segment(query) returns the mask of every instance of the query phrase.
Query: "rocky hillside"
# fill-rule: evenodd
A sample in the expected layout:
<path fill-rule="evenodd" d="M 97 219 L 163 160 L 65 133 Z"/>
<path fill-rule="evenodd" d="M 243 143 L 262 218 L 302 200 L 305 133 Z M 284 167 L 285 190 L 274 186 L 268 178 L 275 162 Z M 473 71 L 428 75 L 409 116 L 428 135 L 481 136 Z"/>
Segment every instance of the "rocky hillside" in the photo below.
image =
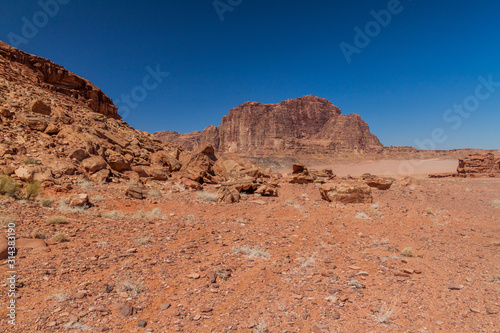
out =
<path fill-rule="evenodd" d="M 111 99 L 93 84 L 46 59 L 25 53 L 6 44 L 0 43 L 0 174 L 7 174 L 24 181 L 37 180 L 47 186 L 66 186 L 72 182 L 75 175 L 100 182 L 118 179 L 140 181 L 146 182 L 151 179 L 166 179 L 169 173 L 180 169 L 178 159 L 182 151 L 179 147 L 162 141 L 150 134 L 134 129 L 121 120 Z"/>
<path fill-rule="evenodd" d="M 220 126 L 209 126 L 202 132 L 196 132 L 184 134 L 168 131 L 156 133 L 161 139 L 178 144 L 189 150 L 193 150 L 207 141 L 215 147 L 216 151 L 223 153 L 236 153 L 255 156 L 268 154 L 278 151 L 282 153 L 332 153 L 345 152 L 360 153 L 384 149 L 376 136 L 371 133 L 366 122 L 357 114 L 342 115 L 340 109 L 327 100 L 312 95 L 294 99 L 287 100 L 277 104 L 263 104 L 255 102 L 248 102 L 230 110 L 228 115 L 223 117 Z"/>

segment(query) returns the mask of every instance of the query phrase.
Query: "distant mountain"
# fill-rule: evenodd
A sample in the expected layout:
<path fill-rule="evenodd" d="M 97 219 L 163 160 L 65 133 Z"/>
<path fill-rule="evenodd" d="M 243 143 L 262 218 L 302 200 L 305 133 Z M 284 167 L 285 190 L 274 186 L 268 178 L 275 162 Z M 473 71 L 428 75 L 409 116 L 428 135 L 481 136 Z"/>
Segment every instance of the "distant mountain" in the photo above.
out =
<path fill-rule="evenodd" d="M 368 124 L 357 114 L 342 115 L 341 110 L 326 99 L 310 95 L 299 98 L 286 100 L 278 104 L 263 104 L 255 102 L 248 102 L 230 110 L 228 115 L 223 116 L 220 126 L 209 126 L 202 131 L 185 134 L 169 131 L 154 133 L 160 138 L 166 141 L 178 144 L 189 150 L 193 150 L 205 143 L 210 143 L 218 152 L 242 154 L 251 156 L 264 155 L 275 153 L 303 153 L 307 154 L 330 153 L 363 153 L 383 150 L 383 146 L 375 135 L 370 132 Z"/>

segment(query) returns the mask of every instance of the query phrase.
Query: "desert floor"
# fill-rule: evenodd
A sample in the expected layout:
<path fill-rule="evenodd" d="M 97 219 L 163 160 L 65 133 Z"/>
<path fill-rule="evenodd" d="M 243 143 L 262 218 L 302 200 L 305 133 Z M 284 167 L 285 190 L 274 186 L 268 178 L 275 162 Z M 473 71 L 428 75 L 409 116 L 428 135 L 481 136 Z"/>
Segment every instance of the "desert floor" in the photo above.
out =
<path fill-rule="evenodd" d="M 42 197 L 54 199 L 54 204 L 0 198 L 0 214 L 4 222 L 15 220 L 17 238 L 30 237 L 35 230 L 46 236 L 47 247 L 38 239 L 18 240 L 19 246 L 16 265 L 18 290 L 16 326 L 11 327 L 6 320 L 7 283 L 0 284 L 0 327 L 2 332 L 47 332 L 82 331 L 143 332 L 500 332 L 500 179 L 428 179 L 420 177 L 417 184 L 406 186 L 398 182 L 387 191 L 373 190 L 374 204 L 336 204 L 323 201 L 316 186 L 281 184 L 279 197 L 259 197 L 251 195 L 239 203 L 223 205 L 203 200 L 198 195 L 170 182 L 164 183 L 162 189 L 142 201 L 125 198 L 126 184 L 91 185 L 82 183 L 70 193 L 53 193 L 47 188 Z M 94 206 L 84 211 L 68 209 L 64 202 L 72 193 L 88 193 Z M 397 170 L 397 163 L 386 161 L 369 169 L 349 169 L 352 175 L 368 172 L 383 175 L 384 164 L 390 170 Z M 447 160 L 416 172 L 446 172 L 456 168 L 456 160 L 452 169 Z M 49 238 L 58 232 L 66 234 L 69 241 L 58 243 Z M 46 219 L 61 215 L 67 221 L 51 224 Z M 0 264 L 2 282 L 8 275 L 6 262 Z M 340 174 L 349 167 L 344 166 L 333 169 Z M 138 327 L 140 319 L 146 321 L 146 328 Z M 214 193 L 216 188 L 209 186 L 204 190 Z"/>

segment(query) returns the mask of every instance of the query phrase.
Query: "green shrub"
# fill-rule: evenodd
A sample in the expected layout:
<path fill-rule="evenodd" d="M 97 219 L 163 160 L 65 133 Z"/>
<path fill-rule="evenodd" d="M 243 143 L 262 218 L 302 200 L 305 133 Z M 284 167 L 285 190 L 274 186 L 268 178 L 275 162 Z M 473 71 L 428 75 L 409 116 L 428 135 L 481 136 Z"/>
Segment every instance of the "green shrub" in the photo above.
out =
<path fill-rule="evenodd" d="M 7 175 L 0 175 L 0 195 L 3 195 L 11 197 L 17 197 L 19 193 L 20 189 L 18 183 L 9 176 Z"/>
<path fill-rule="evenodd" d="M 24 162 L 25 165 L 35 165 L 40 164 L 38 163 L 40 162 L 35 159 L 31 157 L 29 157 L 25 159 Z"/>
<path fill-rule="evenodd" d="M 32 181 L 34 182 L 29 182 L 29 183 L 26 189 L 26 199 L 34 198 L 35 197 L 39 194 L 41 186 L 39 182 L 37 181 Z"/>

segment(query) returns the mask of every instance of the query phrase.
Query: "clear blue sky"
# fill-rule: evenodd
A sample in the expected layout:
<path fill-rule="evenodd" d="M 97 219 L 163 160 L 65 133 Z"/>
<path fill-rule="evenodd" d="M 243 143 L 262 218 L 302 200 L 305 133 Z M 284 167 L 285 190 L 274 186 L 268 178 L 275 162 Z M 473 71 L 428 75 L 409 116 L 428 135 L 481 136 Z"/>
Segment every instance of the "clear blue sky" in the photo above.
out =
<path fill-rule="evenodd" d="M 134 127 L 151 132 L 166 130 L 188 132 L 219 124 L 221 119 L 231 108 L 247 101 L 270 103 L 312 94 L 329 99 L 346 113 L 359 113 L 385 145 L 417 145 L 415 140 L 429 139 L 439 149 L 466 148 L 500 148 L 500 85 L 479 88 L 480 99 L 475 96 L 480 76 L 500 83 L 500 1 L 437 1 L 412 0 L 364 1 L 219 0 L 219 14 L 212 1 L 158 1 L 41 0 L 48 4 L 58 1 L 59 11 L 52 17 L 39 13 L 43 9 L 38 1 L 1 1 L 0 39 L 12 44 L 12 34 L 27 38 L 18 46 L 22 50 L 48 58 L 96 84 L 121 107 L 121 94 L 140 93 L 147 66 L 171 73 L 129 112 L 125 120 Z M 390 22 L 376 23 L 372 11 L 379 13 L 383 10 L 390 12 Z M 369 27 L 370 42 L 355 39 L 357 26 L 364 34 Z M 459 113 L 449 109 L 465 102 L 473 112 Z M 358 48 L 347 61 L 340 44 Z M 40 25 L 37 32 L 26 30 L 26 22 Z M 443 129 L 434 139 L 431 134 L 436 127 Z"/>

